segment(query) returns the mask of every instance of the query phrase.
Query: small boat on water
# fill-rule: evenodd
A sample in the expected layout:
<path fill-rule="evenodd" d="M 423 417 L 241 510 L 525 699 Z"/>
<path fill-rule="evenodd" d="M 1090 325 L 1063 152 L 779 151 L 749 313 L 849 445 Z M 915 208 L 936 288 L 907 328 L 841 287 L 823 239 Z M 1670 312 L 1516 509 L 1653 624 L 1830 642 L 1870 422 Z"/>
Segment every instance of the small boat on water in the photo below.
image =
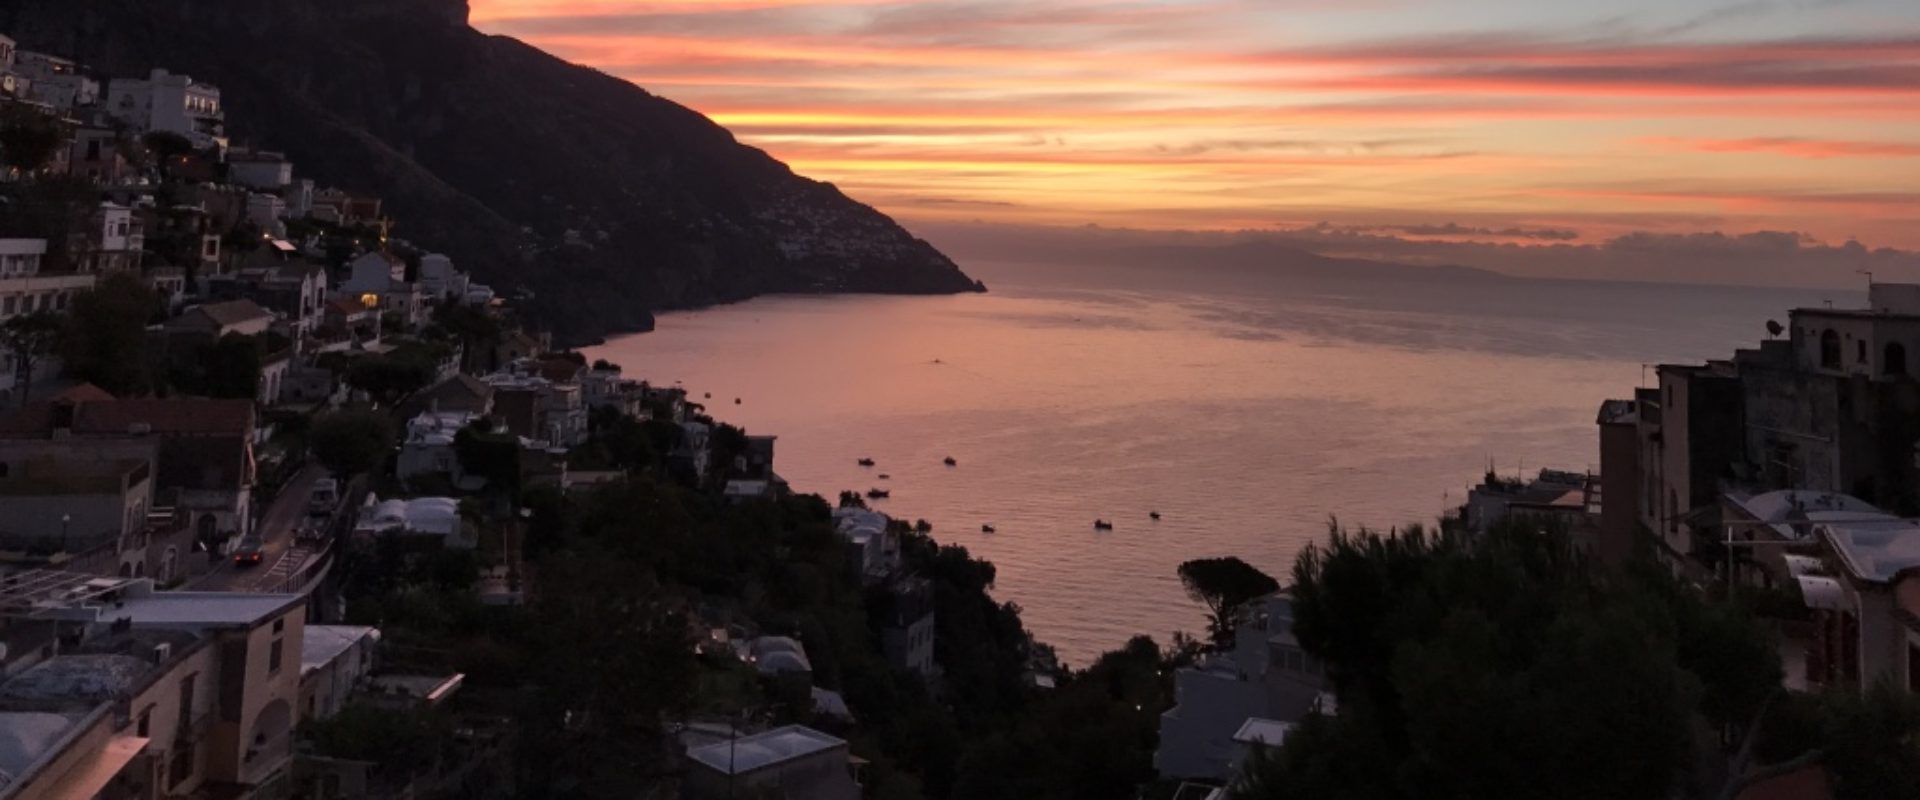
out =
<path fill-rule="evenodd" d="M 1150 511 L 1149 515 L 1151 519 L 1156 521 L 1161 519 L 1161 514 L 1156 511 Z"/>
<path fill-rule="evenodd" d="M 996 533 L 996 528 L 989 524 L 983 524 L 980 529 L 984 533 Z"/>
<path fill-rule="evenodd" d="M 741 402 L 741 398 L 736 397 L 734 401 L 736 405 L 740 405 L 742 401 Z"/>
<path fill-rule="evenodd" d="M 951 467 L 953 466 L 957 466 L 957 460 L 950 456 L 945 458 L 943 463 L 947 466 Z"/>
<path fill-rule="evenodd" d="M 886 480 L 890 479 L 890 474 L 882 473 L 877 476 L 879 480 Z"/>
<path fill-rule="evenodd" d="M 865 495 L 871 499 L 884 499 L 890 497 L 890 491 L 878 488 L 872 488 Z"/>
<path fill-rule="evenodd" d="M 1114 527 L 1112 523 L 1104 520 L 1096 519 L 1093 524 L 1094 530 L 1112 530 Z"/>
<path fill-rule="evenodd" d="M 712 397 L 711 392 L 708 392 L 704 393 L 704 398 L 709 399 Z"/>
<path fill-rule="evenodd" d="M 875 465 L 875 462 L 872 458 L 864 457 L 857 460 L 858 466 L 871 467 Z"/>

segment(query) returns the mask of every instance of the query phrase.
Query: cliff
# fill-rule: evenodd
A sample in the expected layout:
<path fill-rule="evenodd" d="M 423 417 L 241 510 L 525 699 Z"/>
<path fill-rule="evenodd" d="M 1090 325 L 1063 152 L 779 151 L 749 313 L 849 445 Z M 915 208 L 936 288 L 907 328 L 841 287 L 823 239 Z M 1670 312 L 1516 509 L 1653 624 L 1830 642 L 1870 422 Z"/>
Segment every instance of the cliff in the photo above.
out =
<path fill-rule="evenodd" d="M 467 26 L 464 0 L 0 0 L 0 28 L 26 48 L 73 57 L 109 75 L 140 76 L 157 66 L 221 87 L 231 140 L 286 151 L 303 177 L 384 197 L 399 236 L 446 253 L 497 289 L 534 291 L 529 308 L 565 342 L 651 327 L 651 310 L 699 306 L 782 292 L 947 293 L 982 289 L 949 259 L 875 210 L 847 197 L 831 185 L 806 179 L 699 114 L 604 73 L 567 63 L 510 38 L 487 36 Z"/>

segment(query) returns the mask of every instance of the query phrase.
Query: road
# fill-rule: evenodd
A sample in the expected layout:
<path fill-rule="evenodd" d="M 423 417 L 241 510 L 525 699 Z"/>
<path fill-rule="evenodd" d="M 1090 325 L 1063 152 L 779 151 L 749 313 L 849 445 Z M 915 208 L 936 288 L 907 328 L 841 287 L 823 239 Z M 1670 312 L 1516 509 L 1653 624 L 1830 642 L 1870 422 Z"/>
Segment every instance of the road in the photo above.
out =
<path fill-rule="evenodd" d="M 308 545 L 294 543 L 295 532 L 306 515 L 313 485 L 327 474 L 319 464 L 309 464 L 290 479 L 258 521 L 254 531 L 263 541 L 263 556 L 260 565 L 236 567 L 230 558 L 222 558 L 213 570 L 193 583 L 192 588 L 197 591 L 262 591 L 275 589 L 309 554 Z"/>

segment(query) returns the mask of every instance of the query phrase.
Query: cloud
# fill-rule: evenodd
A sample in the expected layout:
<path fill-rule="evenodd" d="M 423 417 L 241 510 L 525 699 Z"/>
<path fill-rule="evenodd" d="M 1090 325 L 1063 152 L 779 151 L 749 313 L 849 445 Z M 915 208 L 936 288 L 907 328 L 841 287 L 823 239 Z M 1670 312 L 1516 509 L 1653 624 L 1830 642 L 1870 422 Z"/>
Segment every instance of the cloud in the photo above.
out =
<path fill-rule="evenodd" d="M 1381 229 L 1397 231 L 1405 235 L 1423 237 L 1472 237 L 1515 238 L 1560 241 L 1571 241 L 1579 238 L 1579 233 L 1573 230 L 1556 228 L 1524 228 L 1520 227 L 1494 228 L 1461 225 L 1457 223 L 1449 222 L 1442 224 L 1385 226 Z"/>
<path fill-rule="evenodd" d="M 1761 137 L 1733 139 L 1690 138 L 1680 137 L 1648 137 L 1639 141 L 1652 146 L 1706 153 L 1762 153 L 1817 160 L 1837 158 L 1920 158 L 1920 142 L 1826 140 L 1798 137 Z"/>
<path fill-rule="evenodd" d="M 1335 257 L 1358 258 L 1415 265 L 1476 267 L 1519 277 L 1816 288 L 1857 287 L 1860 271 L 1871 271 L 1882 281 L 1920 281 L 1920 251 L 1870 247 L 1853 239 L 1831 244 L 1801 232 L 1777 231 L 1672 233 L 1637 231 L 1586 244 L 1432 239 L 1410 234 L 1370 231 L 1365 228 L 1421 230 L 1421 225 L 1347 226 L 1324 223 L 1306 226 L 1232 231 L 1163 231 L 1095 226 L 1059 227 L 982 224 L 937 224 L 920 226 L 917 232 L 959 259 L 1045 263 L 1128 263 L 1139 258 L 1165 259 L 1167 248 L 1187 248 L 1185 259 L 1204 264 L 1210 251 L 1221 250 L 1220 260 L 1230 260 L 1227 250 L 1253 243 Z M 1175 268 L 1179 265 L 1146 261 L 1131 266 Z M 1468 231 L 1476 226 L 1452 226 Z"/>

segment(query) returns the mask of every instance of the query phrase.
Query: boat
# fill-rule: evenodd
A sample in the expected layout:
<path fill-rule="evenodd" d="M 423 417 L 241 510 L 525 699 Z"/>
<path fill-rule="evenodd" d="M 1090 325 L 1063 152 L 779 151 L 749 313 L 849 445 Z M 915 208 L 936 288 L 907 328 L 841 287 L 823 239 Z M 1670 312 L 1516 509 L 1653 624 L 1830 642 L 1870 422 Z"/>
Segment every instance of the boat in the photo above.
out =
<path fill-rule="evenodd" d="M 736 397 L 734 401 L 736 405 L 740 405 L 742 401 L 741 402 L 741 398 Z"/>
<path fill-rule="evenodd" d="M 858 466 L 870 467 L 875 465 L 875 461 L 871 458 L 866 458 L 864 457 L 857 460 Z"/>
<path fill-rule="evenodd" d="M 872 488 L 865 495 L 871 499 L 883 499 L 890 497 L 890 491 L 878 488 Z"/>
<path fill-rule="evenodd" d="M 705 394 L 704 392 L 704 398 L 709 399 L 711 399 L 712 396 L 710 392 L 706 392 Z"/>
<path fill-rule="evenodd" d="M 995 527 L 989 524 L 983 524 L 981 527 L 981 531 L 984 533 L 995 533 L 996 531 Z"/>
<path fill-rule="evenodd" d="M 1151 520 L 1157 520 L 1161 519 L 1161 514 L 1156 511 L 1150 511 L 1149 515 Z"/>
<path fill-rule="evenodd" d="M 1104 520 L 1096 519 L 1093 524 L 1094 530 L 1112 530 L 1114 526 L 1112 523 Z"/>
<path fill-rule="evenodd" d="M 879 480 L 886 480 L 890 479 L 890 475 L 886 473 L 882 473 L 877 476 Z"/>
<path fill-rule="evenodd" d="M 953 466 L 957 466 L 957 460 L 950 456 L 944 459 L 944 464 L 949 467 Z"/>

